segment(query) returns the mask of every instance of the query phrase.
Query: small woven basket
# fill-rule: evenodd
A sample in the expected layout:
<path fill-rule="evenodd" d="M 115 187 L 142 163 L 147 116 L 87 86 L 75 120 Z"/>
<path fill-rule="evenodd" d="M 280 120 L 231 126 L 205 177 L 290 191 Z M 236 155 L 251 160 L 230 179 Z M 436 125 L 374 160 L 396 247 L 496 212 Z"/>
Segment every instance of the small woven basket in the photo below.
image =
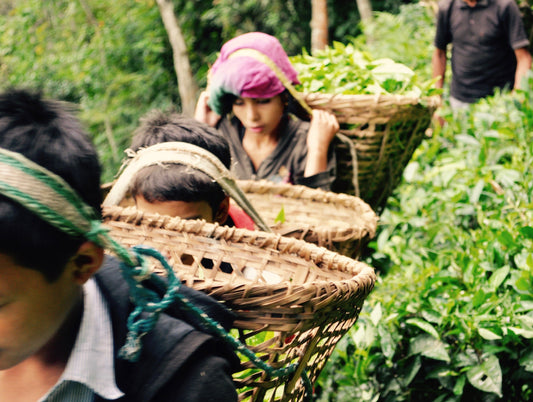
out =
<path fill-rule="evenodd" d="M 389 196 L 401 180 L 404 169 L 416 148 L 420 145 L 430 124 L 434 111 L 440 104 L 440 97 L 419 98 L 395 95 L 339 95 L 320 93 L 304 93 L 300 95 L 311 108 L 327 110 L 335 114 L 341 126 L 340 133 L 347 137 L 352 143 L 338 141 L 336 145 L 337 165 L 337 177 L 333 191 L 360 196 L 365 201 L 379 214 L 383 208 Z"/>
<path fill-rule="evenodd" d="M 360 256 L 362 248 L 375 234 L 378 220 L 377 216 L 370 206 L 358 197 L 315 189 L 300 185 L 278 184 L 267 181 L 261 181 L 242 180 L 236 182 L 249 200 L 274 232 L 287 236 L 301 239 L 327 248 L 352 258 L 356 258 Z M 285 218 L 279 220 L 280 211 Z"/>
<path fill-rule="evenodd" d="M 110 229 L 111 236 L 126 246 L 142 244 L 154 247 L 166 255 L 182 282 L 188 286 L 203 291 L 228 306 L 237 316 L 234 326 L 233 333 L 263 360 L 275 368 L 296 364 L 296 371 L 288 377 L 269 378 L 266 372 L 256 368 L 247 358 L 241 357 L 241 371 L 233 375 L 239 394 L 239 400 L 262 401 L 298 401 L 303 399 L 305 391 L 301 375 L 304 370 L 311 382 L 315 381 L 337 342 L 356 322 L 364 301 L 373 287 L 376 277 L 373 269 L 366 264 L 298 239 L 284 237 L 277 234 L 226 227 L 199 221 L 144 214 L 134 208 L 104 207 L 104 225 Z M 154 270 L 159 271 L 154 261 Z"/>

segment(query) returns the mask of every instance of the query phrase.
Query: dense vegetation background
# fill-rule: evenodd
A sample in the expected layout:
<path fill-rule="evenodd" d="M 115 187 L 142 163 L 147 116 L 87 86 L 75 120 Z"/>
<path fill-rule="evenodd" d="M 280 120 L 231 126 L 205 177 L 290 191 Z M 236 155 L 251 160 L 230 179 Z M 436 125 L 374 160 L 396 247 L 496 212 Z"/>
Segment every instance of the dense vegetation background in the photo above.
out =
<path fill-rule="evenodd" d="M 433 127 L 433 134 L 422 142 L 404 173 L 403 181 L 389 201 L 381 216 L 379 231 L 366 260 L 378 270 L 379 278 L 355 327 L 340 343 L 315 387 L 319 401 L 410 401 L 533 400 L 533 229 L 532 225 L 533 153 L 533 79 L 526 90 L 485 99 L 464 113 L 453 115 L 445 102 L 440 112 L 447 124 Z M 4 0 L 0 6 L 0 88 L 12 85 L 42 88 L 47 95 L 77 103 L 104 162 L 106 182 L 111 180 L 140 116 L 153 108 L 180 107 L 170 47 L 154 0 L 74 1 Z M 309 4 L 298 0 L 244 1 L 219 0 L 215 2 L 175 0 L 176 12 L 189 47 L 189 56 L 200 88 L 204 85 L 206 72 L 222 42 L 239 33 L 258 29 L 277 35 L 292 56 L 309 45 Z M 434 31 L 432 8 L 417 4 L 403 5 L 395 1 L 372 2 L 377 12 L 373 24 L 362 27 L 353 1 L 329 1 L 331 39 L 352 43 L 376 57 L 389 57 L 414 69 L 423 79 L 430 76 L 431 43 Z"/>

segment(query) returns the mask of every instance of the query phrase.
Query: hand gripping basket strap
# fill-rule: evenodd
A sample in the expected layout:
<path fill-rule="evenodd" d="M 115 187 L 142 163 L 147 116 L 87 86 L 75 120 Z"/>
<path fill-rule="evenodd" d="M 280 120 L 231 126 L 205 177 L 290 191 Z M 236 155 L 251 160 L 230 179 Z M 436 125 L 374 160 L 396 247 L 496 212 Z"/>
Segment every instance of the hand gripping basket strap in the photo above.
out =
<path fill-rule="evenodd" d="M 237 50 L 228 56 L 228 58 L 239 57 L 250 57 L 268 66 L 274 73 L 284 86 L 305 110 L 312 116 L 312 109 L 305 101 L 295 88 L 287 77 L 276 64 L 265 54 L 253 48 L 243 48 Z M 342 143 L 348 146 L 352 160 L 353 172 L 352 179 L 355 191 L 355 195 L 359 196 L 358 172 L 357 163 L 357 156 L 355 146 L 353 141 L 343 134 L 337 133 L 336 135 Z"/>
<path fill-rule="evenodd" d="M 213 154 L 202 148 L 189 143 L 179 142 L 164 142 L 143 149 L 137 152 L 133 158 L 126 162 L 125 168 L 109 192 L 103 203 L 104 207 L 118 205 L 126 195 L 135 176 L 141 169 L 148 166 L 172 163 L 186 165 L 205 173 L 217 182 L 229 196 L 235 200 L 238 204 L 253 220 L 262 231 L 273 232 L 252 205 L 238 186 L 231 172 Z"/>

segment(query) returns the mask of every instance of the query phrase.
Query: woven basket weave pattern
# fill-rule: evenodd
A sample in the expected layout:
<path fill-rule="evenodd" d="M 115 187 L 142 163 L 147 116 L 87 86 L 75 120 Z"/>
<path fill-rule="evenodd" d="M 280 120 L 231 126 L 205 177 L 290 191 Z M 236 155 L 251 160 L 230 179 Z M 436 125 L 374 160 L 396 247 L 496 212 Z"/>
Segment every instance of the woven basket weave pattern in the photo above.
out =
<path fill-rule="evenodd" d="M 327 110 L 335 114 L 341 126 L 340 132 L 351 139 L 357 155 L 357 172 L 359 196 L 368 203 L 375 211 L 380 212 L 384 206 L 388 197 L 401 180 L 402 174 L 413 153 L 423 140 L 426 131 L 430 124 L 433 113 L 440 103 L 440 98 L 436 96 L 422 99 L 405 96 L 385 95 L 338 95 L 318 93 L 301 94 L 303 98 L 312 108 Z M 355 188 L 353 184 L 353 166 L 351 154 L 346 144 L 339 142 L 336 144 L 337 164 L 337 179 L 332 190 L 355 195 Z"/>
<path fill-rule="evenodd" d="M 350 195 L 324 191 L 319 189 L 312 189 L 304 186 L 285 184 L 277 184 L 266 181 L 241 180 L 238 184 L 252 204 L 260 213 L 267 223 L 276 233 L 304 240 L 308 242 L 322 246 L 352 258 L 357 258 L 360 254 L 362 246 L 374 237 L 377 227 L 377 216 L 367 203 L 356 197 Z M 283 223 L 276 220 L 281 210 L 284 211 L 285 219 Z"/>
<path fill-rule="evenodd" d="M 104 225 L 110 229 L 111 236 L 126 246 L 141 244 L 152 246 L 167 256 L 184 284 L 204 292 L 226 304 L 237 316 L 234 326 L 241 340 L 272 366 L 283 367 L 290 363 L 298 363 L 298 369 L 291 378 L 267 378 L 263 371 L 255 368 L 245 358 L 241 360 L 243 369 L 233 377 L 241 400 L 261 401 L 266 400 L 278 401 L 302 400 L 304 388 L 300 379 L 300 371 L 305 369 L 311 381 L 315 381 L 337 342 L 356 321 L 365 298 L 374 286 L 375 271 L 365 264 L 304 241 L 263 232 L 231 228 L 196 220 L 190 221 L 156 215 L 144 214 L 132 208 L 109 207 L 104 209 Z"/>

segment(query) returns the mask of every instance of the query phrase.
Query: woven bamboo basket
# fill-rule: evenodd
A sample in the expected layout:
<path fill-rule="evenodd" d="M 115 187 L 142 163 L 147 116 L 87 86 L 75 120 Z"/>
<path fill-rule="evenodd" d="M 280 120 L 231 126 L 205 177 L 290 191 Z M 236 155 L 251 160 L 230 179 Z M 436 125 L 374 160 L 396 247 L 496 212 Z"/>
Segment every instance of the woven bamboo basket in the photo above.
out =
<path fill-rule="evenodd" d="M 366 264 L 298 239 L 284 237 L 277 234 L 226 227 L 195 220 L 184 220 L 164 216 L 144 214 L 134 208 L 104 207 L 104 225 L 110 229 L 111 236 L 126 246 L 142 244 L 154 247 L 166 256 L 184 284 L 207 293 L 229 307 L 237 316 L 232 332 L 264 361 L 277 368 L 297 363 L 297 370 L 288 377 L 269 378 L 263 370 L 257 368 L 242 356 L 240 371 L 233 376 L 241 401 L 300 401 L 306 392 L 300 375 L 304 370 L 311 382 L 315 381 L 337 342 L 356 321 L 365 299 L 373 287 L 376 277 L 373 269 Z M 154 262 L 153 269 L 159 272 Z"/>
<path fill-rule="evenodd" d="M 430 124 L 434 112 L 440 103 L 440 97 L 417 98 L 397 95 L 339 95 L 320 93 L 302 93 L 302 98 L 311 108 L 327 110 L 335 114 L 341 126 L 340 133 L 347 137 L 351 142 L 338 141 L 336 145 L 337 167 L 337 177 L 333 191 L 360 196 L 365 201 L 378 213 L 384 208 L 388 197 L 400 182 L 405 167 L 410 160 L 415 150 L 421 143 Z"/>
<path fill-rule="evenodd" d="M 236 182 L 247 197 L 273 231 L 282 235 L 301 239 L 327 248 L 352 258 L 356 258 L 360 256 L 362 248 L 375 234 L 378 220 L 377 216 L 370 206 L 358 197 L 310 188 L 300 185 L 278 184 L 267 181 L 240 180 Z M 283 212 L 284 219 L 279 219 L 280 212 Z"/>

